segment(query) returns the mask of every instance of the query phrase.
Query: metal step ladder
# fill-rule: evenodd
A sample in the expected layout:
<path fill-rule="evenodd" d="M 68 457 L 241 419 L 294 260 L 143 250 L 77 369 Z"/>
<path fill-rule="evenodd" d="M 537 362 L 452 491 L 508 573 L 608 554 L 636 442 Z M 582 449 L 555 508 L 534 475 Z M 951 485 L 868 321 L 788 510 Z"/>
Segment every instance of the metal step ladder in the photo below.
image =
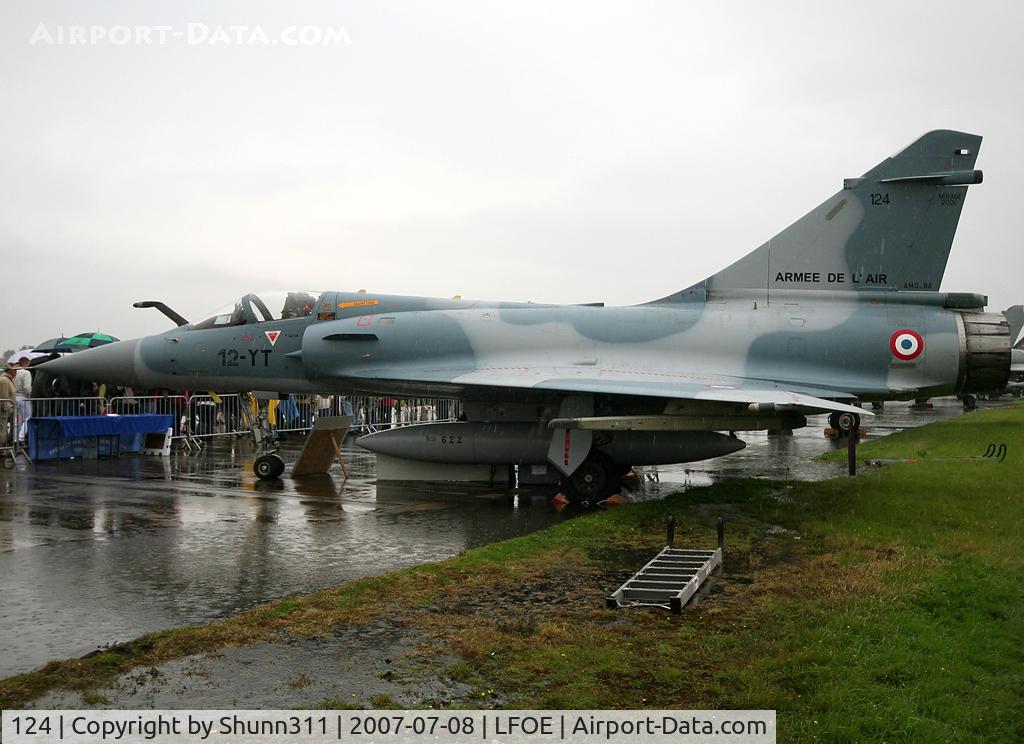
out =
<path fill-rule="evenodd" d="M 675 519 L 671 515 L 668 519 L 668 546 L 605 600 L 610 609 L 631 606 L 653 606 L 664 607 L 677 615 L 709 576 L 722 564 L 724 545 L 724 519 L 718 518 L 718 548 L 714 550 L 690 550 L 674 548 Z"/>

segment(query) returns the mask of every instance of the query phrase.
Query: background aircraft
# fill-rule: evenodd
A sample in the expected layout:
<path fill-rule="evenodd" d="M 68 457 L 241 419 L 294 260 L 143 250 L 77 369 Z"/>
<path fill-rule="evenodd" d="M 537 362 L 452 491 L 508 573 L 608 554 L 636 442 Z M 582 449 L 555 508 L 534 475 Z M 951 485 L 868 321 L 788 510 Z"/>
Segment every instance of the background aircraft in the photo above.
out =
<path fill-rule="evenodd" d="M 52 372 L 136 387 L 225 391 L 364 392 L 403 396 L 451 396 L 463 399 L 466 421 L 388 430 L 360 438 L 362 446 L 397 457 L 447 463 L 550 464 L 562 474 L 566 490 L 582 504 L 614 491 L 621 473 L 633 465 L 685 462 L 727 454 L 745 446 L 734 432 L 800 427 L 808 413 L 831 412 L 834 425 L 856 426 L 862 401 L 921 398 L 984 391 L 1005 385 L 1010 365 L 1010 330 L 1004 315 L 982 312 L 988 299 L 976 294 L 938 292 L 968 187 L 983 180 L 974 167 L 982 137 L 943 129 L 929 133 L 857 178 L 846 179 L 839 191 L 763 245 L 720 272 L 672 295 L 638 306 L 558 305 L 412 297 L 334 291 L 247 295 L 224 310 L 193 324 L 159 303 L 138 303 L 159 308 L 179 326 L 163 334 L 117 343 L 47 364 Z M 258 475 L 280 475 L 284 464 L 270 451 L 257 460 Z"/>
<path fill-rule="evenodd" d="M 1024 392 L 1024 337 L 1021 337 L 1014 345 L 1011 350 L 1011 362 L 1009 374 L 1009 381 L 1006 387 L 1008 391 L 1020 397 Z M 1024 325 L 1024 306 L 1017 305 L 1004 312 L 1010 320 L 1011 326 L 1011 337 L 1016 337 Z"/>

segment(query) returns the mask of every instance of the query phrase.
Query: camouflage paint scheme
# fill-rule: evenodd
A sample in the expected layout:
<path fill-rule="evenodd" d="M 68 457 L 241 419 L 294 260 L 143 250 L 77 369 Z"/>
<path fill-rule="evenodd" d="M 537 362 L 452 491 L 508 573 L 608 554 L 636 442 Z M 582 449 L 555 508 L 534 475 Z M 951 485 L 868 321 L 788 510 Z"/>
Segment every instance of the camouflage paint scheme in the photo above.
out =
<path fill-rule="evenodd" d="M 331 291 L 317 296 L 308 316 L 268 321 L 251 294 L 236 305 L 245 324 L 195 330 L 196 323 L 153 336 L 97 348 L 50 364 L 54 372 L 149 388 L 231 391 L 351 392 L 463 398 L 470 422 L 533 421 L 552 443 L 549 460 L 568 475 L 589 455 L 590 438 L 569 456 L 569 431 L 712 432 L 799 426 L 809 412 L 861 412 L 855 401 L 924 398 L 1004 385 L 1010 362 L 1008 325 L 1002 315 L 982 313 L 986 297 L 938 292 L 968 186 L 982 181 L 974 167 L 982 137 L 943 129 L 929 133 L 858 178 L 846 180 L 837 193 L 757 249 L 715 275 L 667 297 L 639 306 L 611 307 L 442 299 Z M 681 445 L 671 462 L 692 459 Z M 559 449 L 562 436 L 567 444 L 563 463 Z"/>

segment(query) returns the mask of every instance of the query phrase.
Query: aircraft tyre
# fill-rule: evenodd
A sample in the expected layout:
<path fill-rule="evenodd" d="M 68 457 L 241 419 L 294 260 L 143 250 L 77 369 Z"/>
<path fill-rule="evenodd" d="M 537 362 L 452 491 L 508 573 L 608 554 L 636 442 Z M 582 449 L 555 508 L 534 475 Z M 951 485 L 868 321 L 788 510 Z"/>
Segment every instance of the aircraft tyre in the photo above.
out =
<path fill-rule="evenodd" d="M 623 469 L 609 457 L 599 451 L 592 451 L 580 466 L 569 476 L 563 479 L 563 488 L 572 503 L 583 508 L 591 508 L 615 493 L 620 484 Z"/>
<path fill-rule="evenodd" d="M 971 394 L 965 394 L 962 399 L 962 403 L 964 408 L 969 411 L 975 410 L 977 407 L 977 399 L 975 395 Z"/>
<path fill-rule="evenodd" d="M 255 460 L 253 470 L 256 476 L 264 480 L 270 480 L 278 478 L 283 474 L 285 467 L 284 461 L 278 454 L 272 453 L 261 456 Z"/>

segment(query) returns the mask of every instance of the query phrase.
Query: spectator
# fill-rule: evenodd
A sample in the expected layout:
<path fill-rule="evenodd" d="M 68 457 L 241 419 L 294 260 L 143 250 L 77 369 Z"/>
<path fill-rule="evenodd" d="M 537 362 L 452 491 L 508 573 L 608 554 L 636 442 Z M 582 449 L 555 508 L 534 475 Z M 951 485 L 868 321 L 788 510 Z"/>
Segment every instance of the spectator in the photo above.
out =
<path fill-rule="evenodd" d="M 27 423 L 32 415 L 31 393 L 32 387 L 32 375 L 28 368 L 30 360 L 26 355 L 18 359 L 18 368 L 15 373 L 14 382 L 16 397 L 16 437 L 19 444 L 24 444 L 27 430 Z"/>
<path fill-rule="evenodd" d="M 299 410 L 294 395 L 287 395 L 281 401 L 277 409 L 278 421 L 278 429 L 288 429 L 294 426 L 298 422 L 299 416 Z"/>
<path fill-rule="evenodd" d="M 317 403 L 317 417 L 325 417 L 331 415 L 332 403 L 332 396 L 321 394 L 316 397 Z"/>
<path fill-rule="evenodd" d="M 0 447 L 8 447 L 9 434 L 16 404 L 16 396 L 14 380 L 18 368 L 10 364 L 6 364 L 3 373 L 0 377 Z"/>
<path fill-rule="evenodd" d="M 199 436 L 208 436 L 214 434 L 217 420 L 217 404 L 211 399 L 205 397 L 199 399 L 198 403 L 195 405 L 197 430 L 196 433 Z"/>

